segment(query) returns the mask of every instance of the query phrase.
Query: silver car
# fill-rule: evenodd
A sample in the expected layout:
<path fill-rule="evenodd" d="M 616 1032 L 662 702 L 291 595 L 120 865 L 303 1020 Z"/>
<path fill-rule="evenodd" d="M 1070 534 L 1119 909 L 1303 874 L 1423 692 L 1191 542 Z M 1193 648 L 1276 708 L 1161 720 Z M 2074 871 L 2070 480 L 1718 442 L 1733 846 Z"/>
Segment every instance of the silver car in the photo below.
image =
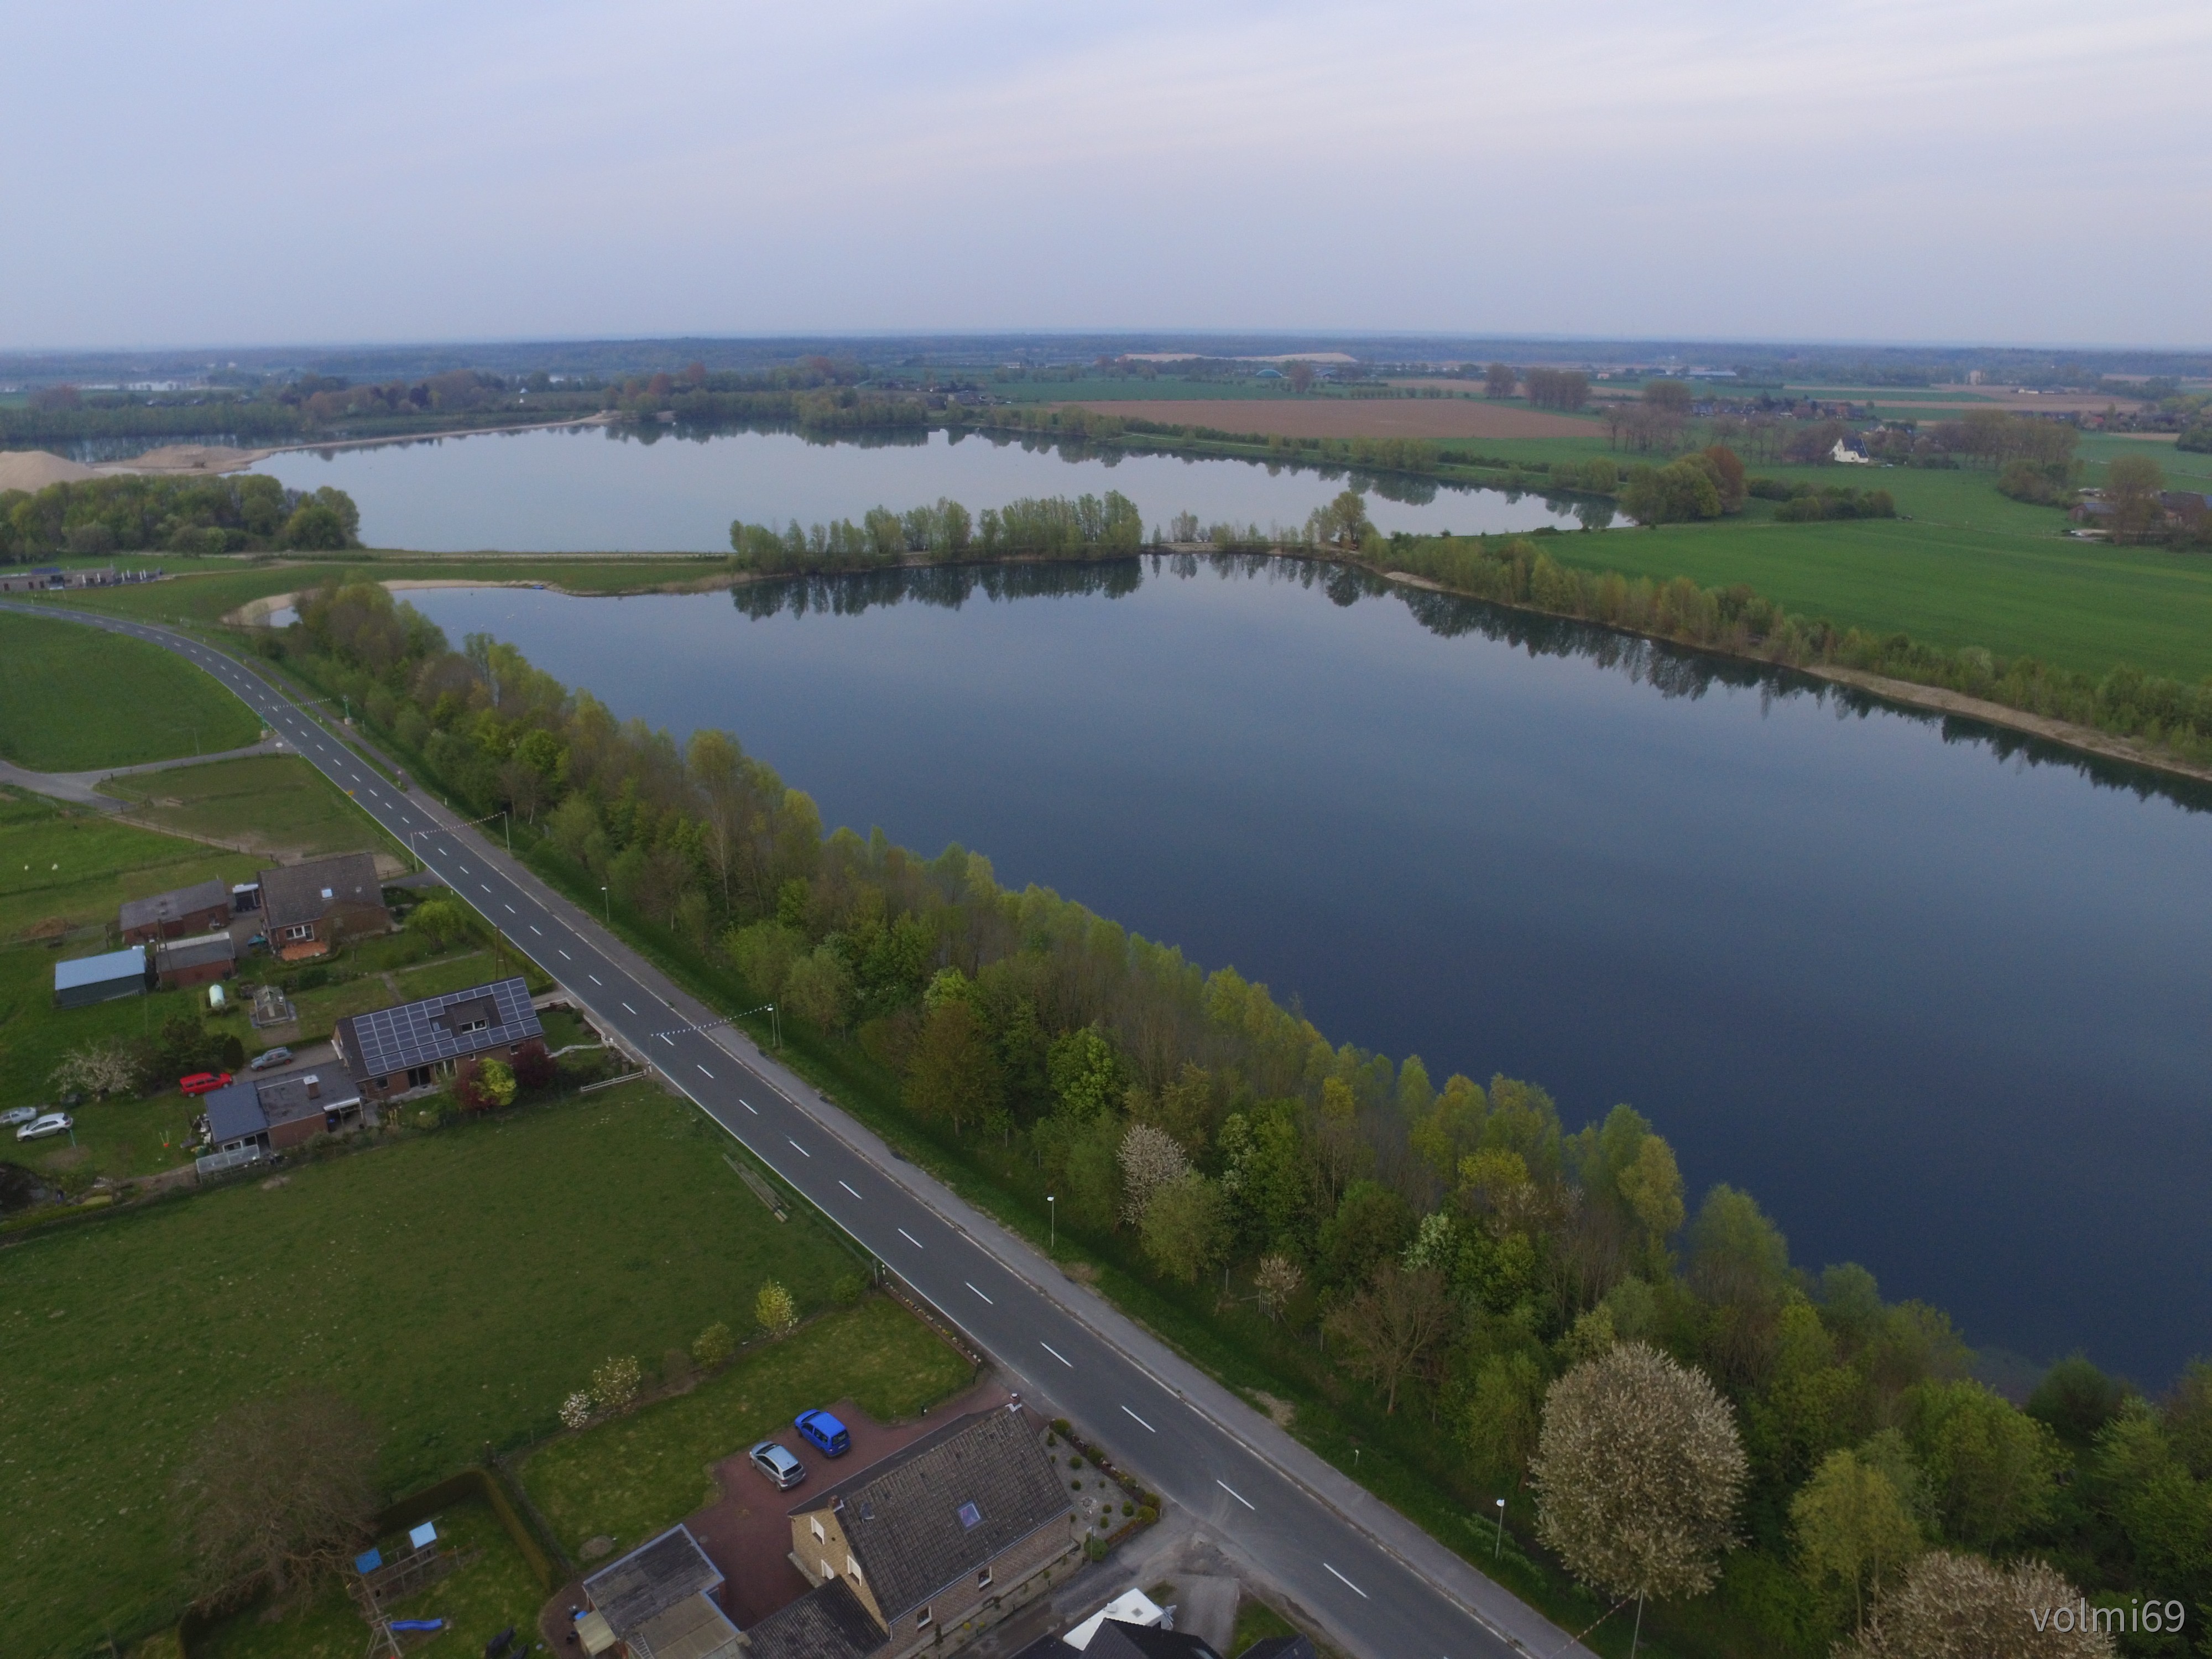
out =
<path fill-rule="evenodd" d="M 16 1139 L 20 1141 L 27 1141 L 69 1132 L 73 1129 L 73 1119 L 69 1114 L 56 1112 L 40 1115 L 17 1129 Z"/>
<path fill-rule="evenodd" d="M 0 1113 L 0 1127 L 13 1127 L 31 1121 L 41 1115 L 38 1107 L 17 1107 Z"/>
<path fill-rule="evenodd" d="M 804 1466 L 788 1449 L 774 1441 L 764 1441 L 753 1446 L 747 1454 L 753 1466 L 779 1490 L 787 1490 L 802 1481 L 806 1474 Z"/>

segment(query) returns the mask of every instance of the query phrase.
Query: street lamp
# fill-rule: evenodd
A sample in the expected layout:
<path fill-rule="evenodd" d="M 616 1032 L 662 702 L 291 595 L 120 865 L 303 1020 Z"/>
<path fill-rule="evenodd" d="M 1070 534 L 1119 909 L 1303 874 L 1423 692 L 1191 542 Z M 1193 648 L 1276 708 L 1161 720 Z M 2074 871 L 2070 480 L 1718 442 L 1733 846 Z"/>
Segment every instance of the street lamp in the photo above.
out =
<path fill-rule="evenodd" d="M 611 899 L 608 887 L 603 884 L 601 888 L 606 924 L 611 931 Z"/>
<path fill-rule="evenodd" d="M 1056 1199 L 1054 1195 L 1048 1194 L 1047 1198 L 1050 1231 L 1050 1250 L 1056 1254 Z"/>
<path fill-rule="evenodd" d="M 1501 1497 L 1495 1500 L 1498 1515 L 1497 1541 L 1494 1547 L 1494 1559 L 1502 1558 L 1503 1525 L 1506 1506 L 1506 1500 Z"/>

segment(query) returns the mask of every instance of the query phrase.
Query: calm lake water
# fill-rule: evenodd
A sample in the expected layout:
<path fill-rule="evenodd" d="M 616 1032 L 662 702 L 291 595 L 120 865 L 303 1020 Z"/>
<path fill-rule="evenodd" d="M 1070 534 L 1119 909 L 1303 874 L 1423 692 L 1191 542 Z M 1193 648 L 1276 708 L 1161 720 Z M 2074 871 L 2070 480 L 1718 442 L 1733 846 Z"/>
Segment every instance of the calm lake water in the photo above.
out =
<path fill-rule="evenodd" d="M 1755 1193 L 1808 1265 L 1861 1261 L 1893 1297 L 1920 1296 L 1951 1310 L 1974 1341 L 2049 1360 L 2077 1347 L 2154 1385 L 2212 1343 L 2212 1121 L 2206 1099 L 2212 815 L 2119 775 L 1778 676 L 1290 562 L 1147 559 L 1066 571 L 924 574 L 700 595 L 593 600 L 505 589 L 410 594 L 451 635 L 489 629 L 565 680 L 674 732 L 724 726 L 821 803 L 825 817 L 933 853 L 954 839 L 991 855 L 1002 883 L 1048 884 L 1212 967 L 1230 963 L 1302 1006 L 1329 1036 L 1486 1079 L 1500 1070 L 1550 1087 L 1571 1127 L 1627 1100 L 1673 1140 L 1694 1193 L 1724 1180 Z"/>
<path fill-rule="evenodd" d="M 913 442 L 817 441 L 781 430 L 701 431 L 653 427 L 544 430 L 275 456 L 256 468 L 298 489 L 332 484 L 349 492 L 362 511 L 362 536 L 370 545 L 439 551 L 727 551 L 730 521 L 811 523 L 860 516 L 878 504 L 900 511 L 948 495 L 976 513 L 1020 497 L 1120 491 L 1136 502 L 1148 527 L 1166 527 L 1177 513 L 1194 512 L 1202 522 L 1294 527 L 1350 483 L 1369 489 L 1370 516 L 1384 531 L 1489 532 L 1581 527 L 1571 507 L 1537 497 L 1216 459 L 1199 460 L 1014 441 L 1002 435 L 916 434 Z"/>

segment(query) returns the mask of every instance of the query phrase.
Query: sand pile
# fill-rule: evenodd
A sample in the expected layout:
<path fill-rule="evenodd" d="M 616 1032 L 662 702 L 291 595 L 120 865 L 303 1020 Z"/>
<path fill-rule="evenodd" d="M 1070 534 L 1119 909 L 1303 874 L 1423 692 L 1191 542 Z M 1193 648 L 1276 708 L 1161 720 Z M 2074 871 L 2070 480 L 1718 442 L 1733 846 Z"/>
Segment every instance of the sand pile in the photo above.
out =
<path fill-rule="evenodd" d="M 0 452 L 0 490 L 17 489 L 34 492 L 58 483 L 83 481 L 97 476 L 94 469 L 43 450 Z"/>
<path fill-rule="evenodd" d="M 264 458 L 269 452 L 188 443 L 165 446 L 149 450 L 126 462 L 114 464 L 101 470 L 146 473 L 166 473 L 195 471 L 216 473 L 240 470 Z"/>

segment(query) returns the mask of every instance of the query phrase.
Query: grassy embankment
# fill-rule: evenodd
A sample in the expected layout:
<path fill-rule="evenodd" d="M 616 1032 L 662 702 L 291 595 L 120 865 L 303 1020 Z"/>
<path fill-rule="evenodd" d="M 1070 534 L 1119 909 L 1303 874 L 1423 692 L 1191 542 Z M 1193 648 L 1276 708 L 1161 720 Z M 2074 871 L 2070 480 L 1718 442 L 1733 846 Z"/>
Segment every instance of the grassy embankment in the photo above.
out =
<path fill-rule="evenodd" d="M 242 747 L 258 740 L 262 723 L 237 698 L 189 663 L 142 641 L 114 639 L 78 627 L 0 611 L 0 757 L 35 771 L 74 771 L 136 764 Z"/>
<path fill-rule="evenodd" d="M 495 1449 L 514 1449 L 554 1431 L 558 1402 L 610 1354 L 637 1354 L 647 1367 L 718 1319 L 745 1332 L 757 1285 L 777 1278 L 810 1313 L 826 1305 L 836 1277 L 856 1272 L 856 1258 L 804 1206 L 779 1224 L 722 1160 L 732 1146 L 687 1106 L 635 1085 L 294 1169 L 280 1184 L 245 1183 L 15 1246 L 0 1276 L 0 1343 L 9 1355 L 9 1411 L 0 1431 L 0 1615 L 12 1652 L 75 1655 L 110 1634 L 124 1638 L 175 1616 L 189 1595 L 168 1489 L 201 1425 L 233 1402 L 304 1385 L 337 1388 L 368 1409 L 383 1430 L 382 1480 L 393 1495 L 417 1489 Z M 934 1338 L 909 1321 L 914 1336 L 861 1344 L 862 1368 L 841 1387 L 888 1403 L 909 1397 Z M 741 1449 L 744 1430 L 733 1426 L 723 1449 Z M 873 1308 L 832 1319 L 881 1320 Z"/>

